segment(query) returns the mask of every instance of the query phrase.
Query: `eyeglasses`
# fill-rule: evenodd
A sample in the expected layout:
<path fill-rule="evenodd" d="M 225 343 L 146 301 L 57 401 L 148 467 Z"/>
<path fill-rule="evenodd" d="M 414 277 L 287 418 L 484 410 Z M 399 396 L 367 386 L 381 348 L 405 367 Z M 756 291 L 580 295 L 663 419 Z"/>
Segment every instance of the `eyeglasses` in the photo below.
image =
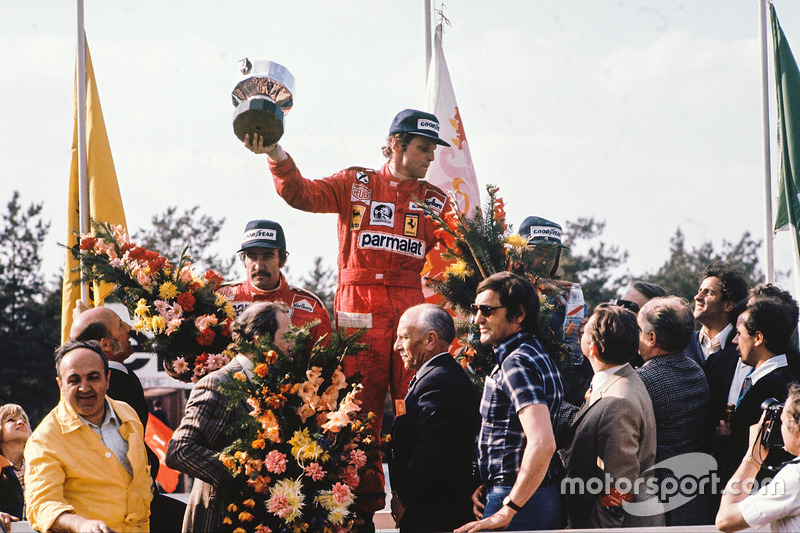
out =
<path fill-rule="evenodd" d="M 470 308 L 473 314 L 478 314 L 479 310 L 484 317 L 490 317 L 493 311 L 500 308 L 505 307 L 501 305 L 497 306 L 490 306 L 486 304 L 471 304 Z"/>
<path fill-rule="evenodd" d="M 632 301 L 621 299 L 614 299 L 610 301 L 611 305 L 619 306 L 629 310 L 635 313 L 638 313 L 641 307 L 636 303 Z"/>

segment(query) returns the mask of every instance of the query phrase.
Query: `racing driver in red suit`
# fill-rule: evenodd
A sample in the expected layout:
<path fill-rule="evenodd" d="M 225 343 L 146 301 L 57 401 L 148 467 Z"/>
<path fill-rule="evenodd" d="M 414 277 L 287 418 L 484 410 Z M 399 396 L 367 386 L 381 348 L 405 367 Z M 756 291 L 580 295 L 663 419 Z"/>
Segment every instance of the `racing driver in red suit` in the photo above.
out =
<path fill-rule="evenodd" d="M 246 225 L 242 246 L 238 253 L 245 266 L 247 278 L 243 283 L 220 286 L 217 292 L 231 301 L 238 315 L 253 302 L 265 302 L 282 301 L 290 307 L 291 323 L 298 328 L 313 320 L 320 322 L 310 330 L 314 341 L 325 335 L 331 336 L 332 328 L 330 318 L 324 305 L 318 297 L 309 291 L 290 285 L 280 270 L 285 264 L 288 256 L 283 229 L 277 222 L 266 220 L 253 220 Z"/>
<path fill-rule="evenodd" d="M 377 429 L 380 425 L 387 389 L 391 394 L 397 416 L 412 373 L 405 370 L 402 360 L 393 350 L 398 320 L 405 310 L 423 301 L 421 274 L 428 253 L 438 241 L 434 233 L 434 222 L 424 214 L 417 201 L 425 203 L 438 214 L 449 209 L 449 200 L 442 190 L 423 181 L 438 145 L 450 146 L 439 137 L 439 122 L 433 114 L 407 109 L 394 117 L 383 153 L 389 160 L 379 171 L 354 166 L 326 178 L 310 180 L 303 177 L 292 159 L 278 144 L 263 146 L 263 138 L 257 135 L 245 137 L 245 146 L 253 152 L 267 154 L 277 193 L 291 206 L 309 212 L 338 214 L 338 283 L 335 305 L 337 327 L 344 327 L 351 333 L 365 327 L 368 333 L 361 339 L 371 347 L 367 352 L 346 357 L 343 363 L 345 375 L 361 374 L 364 388 L 361 396 L 363 412 L 373 412 L 378 418 Z"/>

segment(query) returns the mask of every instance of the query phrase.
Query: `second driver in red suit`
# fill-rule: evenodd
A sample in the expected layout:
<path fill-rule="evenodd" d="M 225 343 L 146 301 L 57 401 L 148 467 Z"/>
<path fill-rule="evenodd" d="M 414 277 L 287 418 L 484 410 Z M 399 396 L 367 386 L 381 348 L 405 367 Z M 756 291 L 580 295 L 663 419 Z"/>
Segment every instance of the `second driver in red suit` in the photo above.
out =
<path fill-rule="evenodd" d="M 262 136 L 245 136 L 245 146 L 253 152 L 267 154 L 277 193 L 290 205 L 303 211 L 338 214 L 337 230 L 339 243 L 338 282 L 335 305 L 337 327 L 346 327 L 349 334 L 364 327 L 368 331 L 361 340 L 370 346 L 368 351 L 346 357 L 343 363 L 345 374 L 361 373 L 363 386 L 361 411 L 375 413 L 380 427 L 387 390 L 391 393 L 395 409 L 402 404 L 412 374 L 404 368 L 402 360 L 393 350 L 398 320 L 405 310 L 423 301 L 421 272 L 426 262 L 426 254 L 438 243 L 433 220 L 425 216 L 417 201 L 425 203 L 438 214 L 449 209 L 449 200 L 442 190 L 422 180 L 433 160 L 437 145 L 449 146 L 439 135 L 439 122 L 433 114 L 406 108 L 393 119 L 383 154 L 389 160 L 377 171 L 354 166 L 326 178 L 310 180 L 303 177 L 292 158 L 277 144 L 264 146 Z"/>
<path fill-rule="evenodd" d="M 231 301 L 238 315 L 253 302 L 266 302 L 281 301 L 289 305 L 292 324 L 299 328 L 314 319 L 320 322 L 310 330 L 314 341 L 326 335 L 330 337 L 332 327 L 328 312 L 320 299 L 311 292 L 289 284 L 281 271 L 285 264 L 288 256 L 283 228 L 277 222 L 266 220 L 253 220 L 246 225 L 242 246 L 238 253 L 247 273 L 247 279 L 242 283 L 222 285 L 217 292 Z"/>

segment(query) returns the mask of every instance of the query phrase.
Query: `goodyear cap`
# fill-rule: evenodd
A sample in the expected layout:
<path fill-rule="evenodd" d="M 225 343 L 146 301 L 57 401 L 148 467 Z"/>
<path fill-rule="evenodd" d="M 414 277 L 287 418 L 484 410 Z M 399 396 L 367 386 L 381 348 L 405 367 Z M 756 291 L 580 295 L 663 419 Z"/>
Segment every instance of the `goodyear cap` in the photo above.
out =
<path fill-rule="evenodd" d="M 244 234 L 240 252 L 250 248 L 263 248 L 286 249 L 286 245 L 285 236 L 281 225 L 276 222 L 268 220 L 255 220 L 247 223 Z"/>
<path fill-rule="evenodd" d="M 440 127 L 439 122 L 435 115 L 421 111 L 410 109 L 405 109 L 396 115 L 391 125 L 389 134 L 400 133 L 408 133 L 428 138 L 434 140 L 437 144 L 450 147 L 450 144 L 439 138 L 439 133 Z"/>
<path fill-rule="evenodd" d="M 562 248 L 568 248 L 562 244 L 562 228 L 559 224 L 538 216 L 528 216 L 522 223 L 519 228 L 519 235 L 527 239 L 529 244 L 556 244 Z"/>

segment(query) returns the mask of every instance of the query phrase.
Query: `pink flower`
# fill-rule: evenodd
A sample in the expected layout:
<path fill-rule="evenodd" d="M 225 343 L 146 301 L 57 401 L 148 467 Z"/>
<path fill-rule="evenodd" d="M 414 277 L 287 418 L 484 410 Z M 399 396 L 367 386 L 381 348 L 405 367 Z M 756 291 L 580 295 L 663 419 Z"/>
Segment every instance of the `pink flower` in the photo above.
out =
<path fill-rule="evenodd" d="M 324 477 L 326 473 L 322 467 L 316 462 L 313 462 L 304 468 L 305 474 L 310 477 L 315 481 L 321 481 Z"/>
<path fill-rule="evenodd" d="M 178 357 L 172 364 L 173 369 L 177 374 L 181 374 L 189 370 L 189 366 L 184 357 Z"/>
<path fill-rule="evenodd" d="M 350 451 L 349 463 L 357 469 L 361 469 L 366 463 L 367 459 L 366 455 L 364 451 L 359 449 L 355 449 Z"/>
<path fill-rule="evenodd" d="M 345 503 L 349 501 L 351 497 L 351 493 L 350 488 L 348 485 L 337 482 L 332 488 L 332 494 L 335 502 L 340 505 Z"/>
<path fill-rule="evenodd" d="M 267 508 L 270 513 L 274 514 L 280 518 L 286 517 L 291 511 L 291 507 L 287 498 L 287 497 L 282 494 L 275 494 L 269 499 Z"/>
<path fill-rule="evenodd" d="M 360 478 L 355 467 L 349 465 L 340 476 L 341 480 L 351 488 L 349 489 L 355 490 L 358 486 L 360 482 Z"/>
<path fill-rule="evenodd" d="M 276 450 L 271 450 L 264 459 L 264 463 L 266 466 L 268 471 L 277 474 L 283 473 L 286 469 L 287 460 L 285 454 Z"/>

